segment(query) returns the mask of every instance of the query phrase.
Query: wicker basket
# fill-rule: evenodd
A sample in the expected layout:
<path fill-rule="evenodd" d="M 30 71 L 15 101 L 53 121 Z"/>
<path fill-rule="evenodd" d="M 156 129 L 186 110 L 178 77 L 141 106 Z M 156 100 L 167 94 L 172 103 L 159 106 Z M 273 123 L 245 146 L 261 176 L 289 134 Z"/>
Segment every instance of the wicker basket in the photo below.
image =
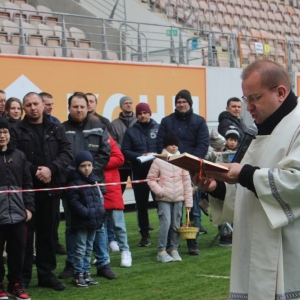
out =
<path fill-rule="evenodd" d="M 197 234 L 199 230 L 199 228 L 195 227 L 181 227 L 177 229 L 180 235 L 180 238 L 185 239 L 195 239 Z"/>

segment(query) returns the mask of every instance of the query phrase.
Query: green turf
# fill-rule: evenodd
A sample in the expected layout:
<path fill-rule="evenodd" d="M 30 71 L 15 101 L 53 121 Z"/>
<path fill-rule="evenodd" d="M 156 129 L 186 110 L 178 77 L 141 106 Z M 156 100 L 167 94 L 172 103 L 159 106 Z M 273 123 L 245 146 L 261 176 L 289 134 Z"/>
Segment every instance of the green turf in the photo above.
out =
<path fill-rule="evenodd" d="M 36 270 L 33 271 L 33 279 L 28 291 L 33 300 L 54 300 L 65 299 L 76 300 L 95 299 L 116 300 L 131 299 L 135 300 L 144 299 L 181 299 L 188 300 L 193 299 L 202 300 L 223 300 L 228 299 L 230 263 L 231 248 L 224 247 L 220 247 L 217 241 L 211 248 L 209 245 L 217 232 L 217 228 L 213 226 L 207 217 L 203 215 L 202 225 L 208 230 L 208 234 L 200 236 L 199 240 L 201 252 L 201 256 L 190 256 L 187 252 L 186 241 L 182 240 L 180 246 L 179 252 L 183 260 L 182 262 L 173 262 L 167 264 L 156 262 L 158 230 L 158 222 L 156 210 L 152 209 L 149 213 L 151 224 L 156 228 L 151 233 L 151 239 L 152 245 L 147 248 L 141 248 L 137 246 L 140 238 L 137 228 L 136 213 L 126 213 L 126 222 L 128 234 L 128 239 L 133 260 L 133 264 L 131 268 L 120 268 L 120 253 L 111 253 L 111 266 L 117 275 L 118 279 L 109 281 L 104 278 L 95 276 L 96 270 L 93 265 L 91 271 L 94 278 L 99 281 L 99 286 L 92 286 L 87 289 L 80 289 L 72 285 L 71 279 L 62 280 L 68 286 L 65 291 L 59 292 L 44 288 L 37 288 Z M 57 255 L 57 268 L 55 272 L 57 275 L 63 270 L 65 256 Z M 64 244 L 64 234 L 65 224 L 62 220 L 59 231 L 61 243 Z"/>

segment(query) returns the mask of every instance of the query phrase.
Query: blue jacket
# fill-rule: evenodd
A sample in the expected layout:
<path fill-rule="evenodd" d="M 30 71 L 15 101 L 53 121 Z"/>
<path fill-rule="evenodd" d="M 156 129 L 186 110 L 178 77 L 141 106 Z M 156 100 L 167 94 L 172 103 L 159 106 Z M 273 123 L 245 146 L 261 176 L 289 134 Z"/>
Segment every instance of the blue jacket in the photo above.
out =
<path fill-rule="evenodd" d="M 74 189 L 67 189 L 67 199 L 68 203 L 71 213 L 71 227 L 74 229 L 97 229 L 101 228 L 104 222 L 105 217 L 106 213 L 100 198 L 104 196 L 100 195 L 98 186 L 93 186 L 95 187 L 90 187 Z M 79 171 L 71 170 L 69 176 L 73 180 L 69 182 L 68 186 L 75 186 L 80 185 L 93 184 L 97 183 L 98 178 L 93 172 L 87 177 Z"/>
<path fill-rule="evenodd" d="M 209 133 L 207 125 L 205 119 L 202 117 L 193 113 L 192 109 L 183 116 L 175 110 L 175 112 L 166 117 L 162 119 L 160 127 L 158 132 L 157 139 L 157 149 L 158 153 L 161 153 L 163 149 L 163 140 L 166 134 L 170 132 L 176 135 L 179 139 L 179 149 L 180 153 L 186 152 L 195 156 L 202 158 L 204 158 L 207 153 L 209 144 Z"/>
<path fill-rule="evenodd" d="M 150 168 L 152 161 L 146 162 L 142 164 L 139 163 L 136 158 L 140 156 L 144 153 L 152 152 L 157 154 L 156 143 L 156 139 L 159 126 L 153 119 L 150 119 L 150 125 L 147 132 L 144 129 L 140 122 L 137 121 L 134 125 L 126 130 L 123 138 L 121 150 L 126 160 L 132 161 L 132 170 L 136 173 L 146 177 Z"/>

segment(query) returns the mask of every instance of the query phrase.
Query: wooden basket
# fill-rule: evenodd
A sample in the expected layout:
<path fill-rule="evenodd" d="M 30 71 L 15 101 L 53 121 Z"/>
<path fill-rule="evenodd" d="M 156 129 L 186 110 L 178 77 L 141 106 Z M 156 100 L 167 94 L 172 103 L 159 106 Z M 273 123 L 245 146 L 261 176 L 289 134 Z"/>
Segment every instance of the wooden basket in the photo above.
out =
<path fill-rule="evenodd" d="M 197 234 L 199 230 L 199 228 L 197 227 L 181 227 L 177 229 L 180 235 L 180 238 L 185 239 L 195 239 Z"/>

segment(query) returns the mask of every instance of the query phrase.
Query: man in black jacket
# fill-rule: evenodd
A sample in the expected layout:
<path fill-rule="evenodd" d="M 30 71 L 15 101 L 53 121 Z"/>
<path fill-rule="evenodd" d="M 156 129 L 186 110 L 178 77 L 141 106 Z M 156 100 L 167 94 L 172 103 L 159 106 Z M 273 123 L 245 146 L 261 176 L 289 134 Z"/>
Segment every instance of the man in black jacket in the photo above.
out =
<path fill-rule="evenodd" d="M 243 140 L 244 134 L 246 127 L 241 117 L 242 103 L 240 99 L 236 97 L 235 97 L 228 99 L 227 104 L 226 111 L 224 111 L 220 114 L 218 119 L 219 123 L 218 127 L 218 131 L 224 138 L 226 133 L 230 126 L 234 126 L 235 128 L 239 133 L 239 143 Z"/>
<path fill-rule="evenodd" d="M 106 126 L 99 122 L 97 118 L 95 119 L 88 115 L 88 100 L 86 95 L 81 92 L 77 92 L 68 98 L 69 115 L 67 120 L 62 124 L 66 131 L 68 138 L 71 143 L 71 146 L 74 157 L 81 151 L 89 151 L 93 156 L 94 161 L 93 166 L 94 173 L 98 176 L 99 180 L 98 179 L 99 184 L 104 182 L 104 169 L 108 162 L 110 157 L 110 147 L 108 134 Z M 104 225 L 101 229 L 97 230 L 94 246 L 94 254 L 97 260 L 95 264 L 97 268 L 97 274 L 108 279 L 115 279 L 116 277 L 115 273 L 111 270 L 109 263 L 109 257 L 107 243 L 107 235 Z M 63 271 L 59 276 L 59 278 L 65 279 L 73 276 L 73 263 L 75 252 L 75 235 L 71 229 L 71 223 L 69 209 L 65 200 L 63 199 L 66 221 L 66 244 L 67 252 L 66 265 Z M 105 193 L 105 188 L 101 187 L 102 193 Z"/>
<path fill-rule="evenodd" d="M 44 106 L 41 98 L 37 93 L 31 92 L 24 96 L 23 101 L 23 106 L 25 113 L 24 119 L 11 129 L 11 139 L 18 149 L 24 152 L 27 160 L 30 164 L 30 169 L 33 180 L 33 188 L 54 188 L 64 186 L 66 182 L 65 174 L 64 170 L 71 164 L 73 160 L 70 143 L 67 138 L 64 128 L 59 124 L 50 122 L 43 112 Z M 35 193 L 35 206 L 36 210 L 31 221 L 28 222 L 28 232 L 25 261 L 23 271 L 23 287 L 27 287 L 31 279 L 33 251 L 33 235 L 36 230 L 36 263 L 38 278 L 38 285 L 42 287 L 47 287 L 56 290 L 61 290 L 65 289 L 65 285 L 57 280 L 53 272 L 56 267 L 55 245 L 53 235 L 54 230 L 56 213 L 60 203 L 60 191 L 40 191 Z"/>
<path fill-rule="evenodd" d="M 151 117 L 151 111 L 149 105 L 146 103 L 139 103 L 136 107 L 136 114 L 138 121 L 131 127 L 126 130 L 124 135 L 121 149 L 125 159 L 130 161 L 132 164 L 132 168 L 133 180 L 141 180 L 146 179 L 147 175 L 153 161 L 148 161 L 141 164 L 136 158 L 140 156 L 145 156 L 151 153 L 157 153 L 156 148 L 156 139 L 159 126 Z M 147 247 L 151 245 L 149 230 L 148 204 L 150 188 L 146 182 L 142 182 L 133 184 L 134 195 L 136 203 L 138 218 L 138 223 L 142 237 L 142 238 L 139 244 L 140 247 Z M 152 193 L 153 201 L 156 196 Z"/>

